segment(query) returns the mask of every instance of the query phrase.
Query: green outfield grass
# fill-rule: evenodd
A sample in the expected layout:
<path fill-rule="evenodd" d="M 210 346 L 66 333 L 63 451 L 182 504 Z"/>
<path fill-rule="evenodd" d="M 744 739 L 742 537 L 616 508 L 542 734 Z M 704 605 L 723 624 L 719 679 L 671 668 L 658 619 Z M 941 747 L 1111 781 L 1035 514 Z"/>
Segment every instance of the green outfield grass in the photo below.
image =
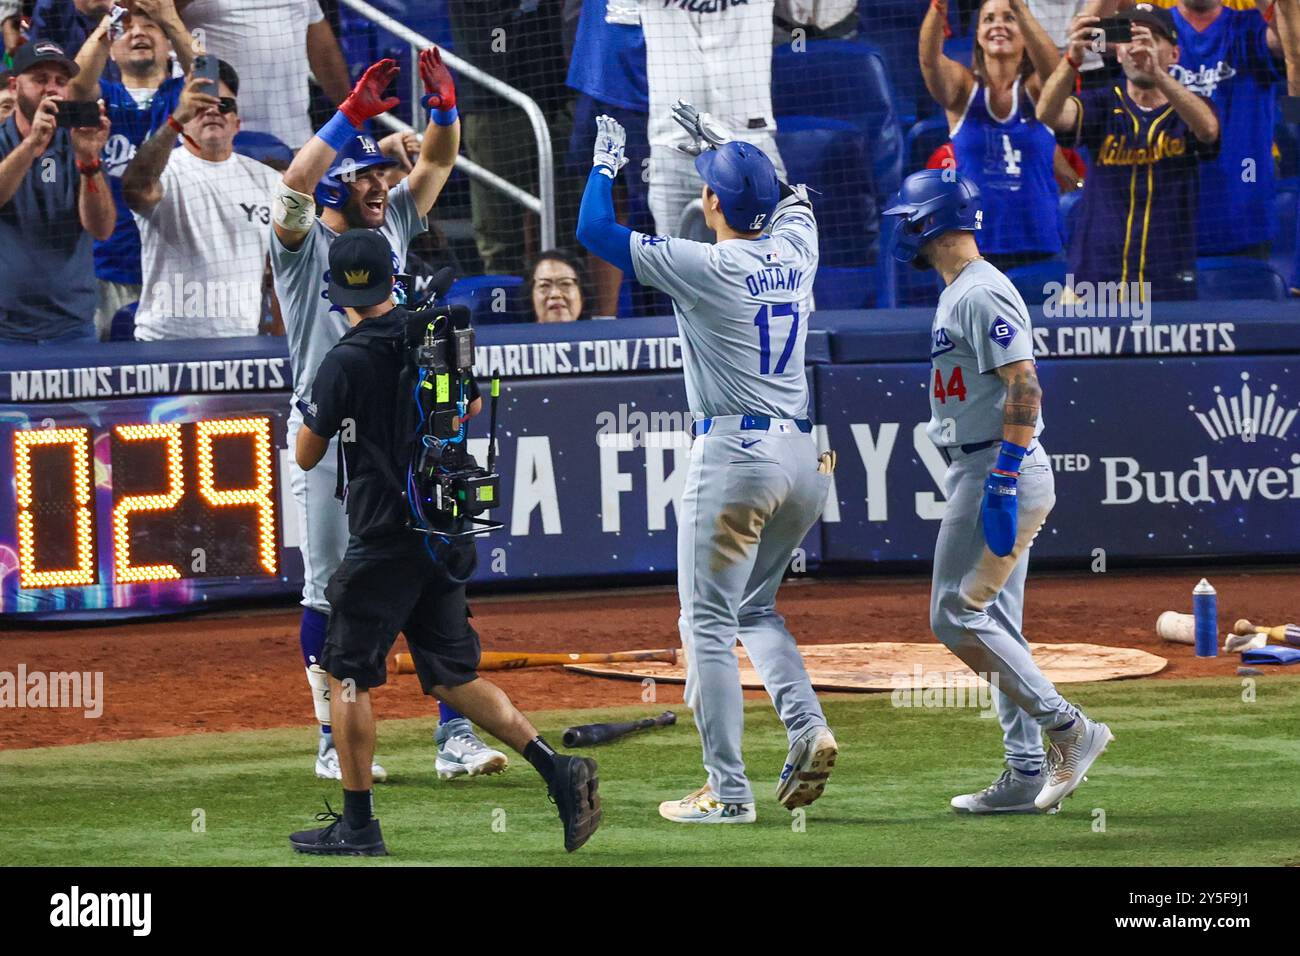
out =
<path fill-rule="evenodd" d="M 759 799 L 756 826 L 687 827 L 660 820 L 657 802 L 682 795 L 702 783 L 698 741 L 690 721 L 591 750 L 600 763 L 605 823 L 586 848 L 573 855 L 563 853 L 558 822 L 540 780 L 519 757 L 504 776 L 439 783 L 434 772 L 428 720 L 386 721 L 380 727 L 380 755 L 393 781 L 377 789 L 376 804 L 392 856 L 379 860 L 322 861 L 290 852 L 287 833 L 309 825 L 326 797 L 340 810 L 339 788 L 311 776 L 312 729 L 198 735 L 157 740 L 0 752 L 0 863 L 80 865 L 381 865 L 582 864 L 593 865 L 790 864 L 1263 865 L 1300 862 L 1300 678 L 1271 674 L 1259 681 L 1256 701 L 1245 703 L 1239 680 L 1133 681 L 1071 686 L 1070 697 L 1110 724 L 1118 738 L 1059 816 L 957 818 L 946 807 L 952 793 L 985 785 L 998 773 L 1001 751 L 997 724 L 969 710 L 894 709 L 887 695 L 830 697 L 826 708 L 843 750 L 827 795 L 807 811 L 802 831 L 771 795 L 786 743 L 766 703 L 748 705 L 746 754 Z M 663 710 L 644 708 L 533 715 L 554 743 L 565 725 Z M 205 832 L 192 829 L 196 809 L 202 811 Z"/>

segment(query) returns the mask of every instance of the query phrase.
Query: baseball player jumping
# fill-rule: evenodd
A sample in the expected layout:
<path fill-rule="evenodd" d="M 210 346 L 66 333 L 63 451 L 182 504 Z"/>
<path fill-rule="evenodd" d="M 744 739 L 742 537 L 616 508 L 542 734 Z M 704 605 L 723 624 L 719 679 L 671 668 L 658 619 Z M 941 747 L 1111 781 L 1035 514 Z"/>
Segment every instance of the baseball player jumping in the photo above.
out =
<path fill-rule="evenodd" d="M 1062 697 L 1034 662 L 1022 631 L 1023 599 L 1030 545 L 1056 501 L 1050 460 L 1038 438 L 1044 427 L 1028 309 L 1012 282 L 979 255 L 974 233 L 983 227 L 979 193 L 974 183 L 950 170 L 927 170 L 910 175 L 884 215 L 898 218 L 892 255 L 919 268 L 935 268 L 945 281 L 932 329 L 931 419 L 926 432 L 949 464 L 945 479 L 946 507 L 939 531 L 933 567 L 930 619 L 934 634 L 973 671 L 993 684 L 1008 769 L 983 791 L 954 797 L 950 804 L 958 813 L 1049 812 L 1078 787 L 1091 765 L 1114 738 L 1106 724 L 1093 721 Z M 1044 760 L 1043 730 L 1051 744 Z"/>
<path fill-rule="evenodd" d="M 344 311 L 329 302 L 328 252 L 339 234 L 353 228 L 377 229 L 392 246 L 394 273 L 401 272 L 411 240 L 428 229 L 426 217 L 451 173 L 459 147 L 460 128 L 453 80 L 435 47 L 421 52 L 419 66 L 431 118 L 418 159 L 408 177 L 390 191 L 382 173 L 394 163 L 361 128 L 366 121 L 398 105 L 397 98 L 385 98 L 384 91 L 400 71 L 394 60 L 383 60 L 369 67 L 333 118 L 299 151 L 280 184 L 273 206 L 271 257 L 276 292 L 282 305 L 294 379 L 294 398 L 288 426 L 288 446 L 293 449 L 320 361 L 349 328 Z M 300 642 L 321 732 L 315 775 L 324 779 L 342 779 L 330 728 L 328 677 L 320 663 L 329 611 L 324 589 L 343 557 L 348 538 L 347 515 L 337 496 L 337 437 L 321 465 L 305 473 L 289 455 L 290 485 L 296 507 L 305 576 Z M 486 746 L 463 716 L 442 703 L 435 768 L 441 778 L 496 773 L 506 768 L 507 756 Z M 371 773 L 382 782 L 387 773 L 376 763 Z M 468 414 L 478 412 L 482 400 L 477 399 Z"/>
<path fill-rule="evenodd" d="M 701 737 L 708 783 L 682 799 L 661 803 L 659 814 L 677 823 L 752 823 L 757 817 L 742 757 L 743 696 L 734 646 L 739 639 L 762 679 L 787 730 L 791 748 L 777 786 L 778 802 L 793 810 L 820 797 L 838 752 L 793 637 L 774 608 L 777 591 L 792 554 L 820 515 L 828 494 L 833 455 L 819 459 L 811 432 L 804 364 L 807 306 L 818 261 L 818 233 L 812 209 L 804 192 L 781 183 L 770 159 L 753 144 L 730 141 L 726 131 L 681 102 L 672 112 L 691 136 L 707 223 L 718 235 L 717 245 L 637 233 L 615 222 L 611 182 L 625 162 L 623 128 L 609 116 L 599 116 L 593 168 L 581 204 L 577 238 L 593 253 L 672 297 L 681 338 L 686 389 L 695 435 L 678 520 L 679 627 L 688 665 L 686 696 Z"/>

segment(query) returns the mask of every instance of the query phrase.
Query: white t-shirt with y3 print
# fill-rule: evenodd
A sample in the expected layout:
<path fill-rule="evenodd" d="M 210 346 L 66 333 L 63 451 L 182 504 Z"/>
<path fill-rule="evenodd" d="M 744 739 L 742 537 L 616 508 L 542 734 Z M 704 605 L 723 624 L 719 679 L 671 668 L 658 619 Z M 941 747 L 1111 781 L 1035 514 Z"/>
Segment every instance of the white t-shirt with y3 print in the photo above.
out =
<path fill-rule="evenodd" d="M 267 261 L 272 194 L 281 174 L 269 167 L 236 153 L 220 163 L 204 160 L 182 145 L 174 150 L 160 179 L 164 196 L 148 214 L 133 213 L 141 235 L 143 285 L 134 334 L 137 340 L 231 337 L 258 334 L 261 316 L 262 290 Z"/>

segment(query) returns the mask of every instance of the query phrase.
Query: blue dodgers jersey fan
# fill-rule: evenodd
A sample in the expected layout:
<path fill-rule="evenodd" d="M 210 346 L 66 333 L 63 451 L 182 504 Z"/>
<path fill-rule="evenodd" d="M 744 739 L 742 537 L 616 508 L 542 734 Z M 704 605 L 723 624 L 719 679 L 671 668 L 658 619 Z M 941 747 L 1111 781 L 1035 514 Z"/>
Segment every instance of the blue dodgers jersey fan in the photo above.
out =
<path fill-rule="evenodd" d="M 122 177 L 140 145 L 165 123 L 177 106 L 184 83 L 183 77 L 168 78 L 151 96 L 139 99 L 121 83 L 101 80 L 100 89 L 112 127 L 102 154 L 104 170 L 112 191 L 116 209 L 116 224 L 112 235 L 107 240 L 94 242 L 95 275 L 101 280 L 136 285 L 142 283 L 140 235 L 133 216 L 123 198 Z"/>
<path fill-rule="evenodd" d="M 1279 82 L 1285 78 L 1283 60 L 1274 57 L 1266 43 L 1267 24 L 1257 10 L 1239 11 L 1225 8 L 1204 31 L 1197 32 L 1176 8 L 1172 12 L 1179 40 L 1179 59 L 1169 72 L 1189 89 L 1212 100 L 1222 126 L 1220 155 L 1201 164 L 1197 234 L 1198 255 L 1226 254 L 1271 240 L 1273 228 L 1274 171 L 1271 152 Z M 1243 174 L 1247 168 L 1254 170 L 1250 178 Z"/>

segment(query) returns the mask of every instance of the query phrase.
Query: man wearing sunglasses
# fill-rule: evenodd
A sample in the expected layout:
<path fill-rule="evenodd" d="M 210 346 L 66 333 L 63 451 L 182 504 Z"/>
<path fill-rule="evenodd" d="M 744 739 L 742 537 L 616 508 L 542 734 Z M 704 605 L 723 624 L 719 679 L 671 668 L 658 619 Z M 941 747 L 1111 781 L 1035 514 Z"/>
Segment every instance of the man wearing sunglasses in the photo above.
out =
<path fill-rule="evenodd" d="M 136 340 L 245 336 L 258 334 L 262 312 L 262 291 L 269 245 L 270 203 L 279 173 L 232 150 L 240 125 L 238 101 L 239 78 L 230 64 L 220 61 L 218 83 L 190 75 L 175 112 L 139 149 L 123 177 L 123 194 L 141 232 L 143 285 L 135 328 Z"/>

